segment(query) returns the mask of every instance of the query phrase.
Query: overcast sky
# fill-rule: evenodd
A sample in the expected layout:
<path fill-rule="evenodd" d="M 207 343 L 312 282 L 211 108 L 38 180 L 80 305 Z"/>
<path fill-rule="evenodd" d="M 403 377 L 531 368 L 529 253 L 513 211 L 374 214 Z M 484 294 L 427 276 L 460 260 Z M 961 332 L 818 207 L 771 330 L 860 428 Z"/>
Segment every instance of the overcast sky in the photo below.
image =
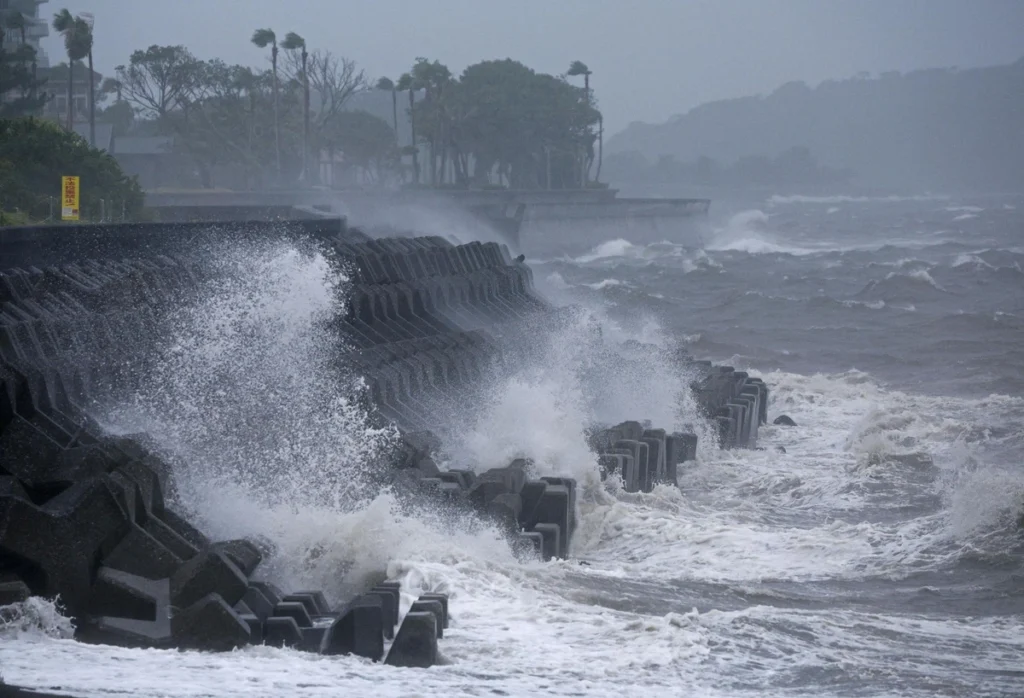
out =
<path fill-rule="evenodd" d="M 185 44 L 198 56 L 257 66 L 266 66 L 265 54 L 248 42 L 254 28 L 271 27 L 281 36 L 292 30 L 304 36 L 310 48 L 324 48 L 356 60 L 371 77 L 397 77 L 419 56 L 441 60 L 456 73 L 478 60 L 512 57 L 542 72 L 563 73 L 574 58 L 585 61 L 593 71 L 592 84 L 610 132 L 618 131 L 633 120 L 659 122 L 708 100 L 769 92 L 786 81 L 799 79 L 814 83 L 857 73 L 948 66 L 969 67 L 1011 62 L 1024 55 L 1024 0 L 52 0 L 40 9 L 49 17 L 61 7 L 96 15 L 95 68 L 107 75 L 134 50 L 154 44 Z M 45 45 L 55 64 L 63 53 L 59 37 L 51 36 Z"/>

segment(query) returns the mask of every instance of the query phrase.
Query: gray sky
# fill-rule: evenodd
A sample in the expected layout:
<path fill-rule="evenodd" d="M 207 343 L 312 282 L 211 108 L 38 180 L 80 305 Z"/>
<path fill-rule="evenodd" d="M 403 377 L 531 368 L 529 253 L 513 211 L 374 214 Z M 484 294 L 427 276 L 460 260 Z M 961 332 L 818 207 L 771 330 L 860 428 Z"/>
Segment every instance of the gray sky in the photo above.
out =
<path fill-rule="evenodd" d="M 611 133 L 635 120 L 659 122 L 709 100 L 768 92 L 788 80 L 801 79 L 813 84 L 825 79 L 848 77 L 858 72 L 956 66 L 963 68 L 1011 62 L 1024 55 L 1024 0 L 52 0 L 40 9 L 49 16 L 66 5 L 73 13 L 93 12 L 96 18 L 95 67 L 106 75 L 135 49 L 155 44 L 185 44 L 200 58 L 219 57 L 229 62 L 265 66 L 267 58 L 248 41 L 254 28 L 271 27 L 281 36 L 292 30 L 304 36 L 310 48 L 324 48 L 355 59 L 371 77 L 398 76 L 419 56 L 440 60 L 456 72 L 481 59 L 512 57 L 542 72 L 562 73 L 573 58 L 585 61 L 593 71 L 592 84 Z M 45 45 L 55 63 L 63 53 L 59 37 L 51 36 Z"/>

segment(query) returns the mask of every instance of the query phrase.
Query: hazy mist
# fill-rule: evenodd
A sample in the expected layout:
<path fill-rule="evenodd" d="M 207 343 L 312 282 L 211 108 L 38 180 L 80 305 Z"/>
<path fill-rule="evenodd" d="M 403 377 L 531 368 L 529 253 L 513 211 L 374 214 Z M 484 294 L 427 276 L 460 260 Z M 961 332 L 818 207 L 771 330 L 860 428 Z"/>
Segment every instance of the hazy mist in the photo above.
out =
<path fill-rule="evenodd" d="M 288 0 L 85 0 L 67 5 L 74 12 L 92 12 L 96 18 L 96 69 L 107 75 L 134 50 L 154 44 L 185 44 L 200 58 L 220 58 L 227 62 L 266 68 L 267 56 L 248 41 L 255 27 L 272 27 L 278 32 L 297 31 L 313 46 L 356 60 L 369 76 L 398 76 L 419 55 L 444 62 L 456 73 L 481 59 L 512 57 L 542 72 L 563 73 L 574 58 L 585 61 L 593 72 L 592 84 L 609 132 L 619 131 L 633 121 L 660 122 L 710 100 L 766 93 L 793 79 L 814 84 L 825 79 L 849 77 L 857 73 L 953 66 L 963 68 L 1012 62 L 1024 55 L 1024 3 L 1017 0 L 698 0 L 520 0 L 514 3 L 491 0 Z M 51 35 L 44 45 L 56 63 L 63 55 L 59 37 Z M 53 1 L 41 9 L 52 13 L 65 5 Z"/>

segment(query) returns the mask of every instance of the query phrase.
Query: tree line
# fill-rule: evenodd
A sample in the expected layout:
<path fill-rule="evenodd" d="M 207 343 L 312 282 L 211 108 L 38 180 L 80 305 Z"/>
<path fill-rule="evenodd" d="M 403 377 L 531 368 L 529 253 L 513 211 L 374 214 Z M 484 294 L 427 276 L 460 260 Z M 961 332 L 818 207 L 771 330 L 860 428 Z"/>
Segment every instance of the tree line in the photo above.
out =
<path fill-rule="evenodd" d="M 141 214 L 144 195 L 136 180 L 125 175 L 113 157 L 98 149 L 72 131 L 74 102 L 73 98 L 74 70 L 87 58 L 92 81 L 92 26 L 88 16 L 74 16 L 66 9 L 54 15 L 53 26 L 62 36 L 69 59 L 67 87 L 69 100 L 68 117 L 64 124 L 39 119 L 49 97 L 36 50 L 26 39 L 31 19 L 16 11 L 0 12 L 0 225 L 59 220 L 61 205 L 61 175 L 78 175 L 81 179 L 80 204 L 84 219 L 135 219 Z M 95 100 L 89 99 L 91 140 L 95 140 Z M 20 39 L 13 47 L 3 45 L 8 30 Z M 90 84 L 90 94 L 96 94 L 95 85 Z"/>
<path fill-rule="evenodd" d="M 215 172 L 229 168 L 242 174 L 246 188 L 318 184 L 321 158 L 357 173 L 360 182 L 442 187 L 572 188 L 594 186 L 600 177 L 602 122 L 590 85 L 591 70 L 576 60 L 564 76 L 543 75 L 512 59 L 480 61 L 457 75 L 436 59 L 417 58 L 408 71 L 394 79 L 370 80 L 354 61 L 323 49 L 310 50 L 302 36 L 261 27 L 251 34 L 251 43 L 268 53 L 269 67 L 264 70 L 196 57 L 185 45 L 152 46 L 135 52 L 98 87 L 90 85 L 89 118 L 94 133 L 96 117 L 114 124 L 115 134 L 170 136 L 175 151 L 190 160 L 204 186 L 215 186 Z M 52 26 L 63 36 L 67 55 L 68 129 L 73 121 L 73 84 L 76 65 L 87 59 L 92 80 L 92 24 L 63 10 L 55 15 Z M 4 100 L 8 112 L 37 113 L 46 94 L 32 81 L 27 52 L 5 69 L 19 73 L 18 85 L 9 89 L 0 63 L 0 89 L 19 92 L 19 104 Z M 355 96 L 376 89 L 391 93 L 391 121 L 351 107 Z M 400 134 L 399 111 L 409 127 Z M 583 86 L 570 81 L 582 76 Z"/>
<path fill-rule="evenodd" d="M 37 114 L 45 103 L 46 96 L 42 89 L 46 81 L 38 78 L 38 57 L 35 48 L 27 42 L 28 19 L 22 14 L 16 11 L 0 16 L 0 118 Z M 20 34 L 20 43 L 11 48 L 4 44 L 7 30 Z"/>
<path fill-rule="evenodd" d="M 591 171 L 597 161 L 597 178 L 600 173 L 600 147 L 594 145 L 600 139 L 602 118 L 589 87 L 590 70 L 580 61 L 574 61 L 565 77 L 539 73 L 512 59 L 482 61 L 466 68 L 458 78 L 441 62 L 418 58 L 410 70 L 395 81 L 382 77 L 376 87 L 391 91 L 395 106 L 399 91 L 408 94 L 412 142 L 427 144 L 426 176 L 431 185 L 505 185 L 515 188 L 573 188 L 591 185 Z M 421 167 L 416 150 L 412 151 L 415 180 L 421 179 Z M 582 75 L 586 81 L 582 89 L 569 83 L 566 78 Z M 393 128 L 398 129 L 396 105 Z"/>

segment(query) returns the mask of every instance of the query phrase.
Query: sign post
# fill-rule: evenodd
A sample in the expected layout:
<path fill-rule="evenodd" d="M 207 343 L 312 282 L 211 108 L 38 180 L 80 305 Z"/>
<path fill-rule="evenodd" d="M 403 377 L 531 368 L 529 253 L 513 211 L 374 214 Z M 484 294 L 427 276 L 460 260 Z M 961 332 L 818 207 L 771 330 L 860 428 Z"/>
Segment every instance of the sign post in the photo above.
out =
<path fill-rule="evenodd" d="M 80 219 L 79 206 L 80 199 L 79 176 L 62 176 L 62 220 L 69 221 L 77 221 Z"/>

